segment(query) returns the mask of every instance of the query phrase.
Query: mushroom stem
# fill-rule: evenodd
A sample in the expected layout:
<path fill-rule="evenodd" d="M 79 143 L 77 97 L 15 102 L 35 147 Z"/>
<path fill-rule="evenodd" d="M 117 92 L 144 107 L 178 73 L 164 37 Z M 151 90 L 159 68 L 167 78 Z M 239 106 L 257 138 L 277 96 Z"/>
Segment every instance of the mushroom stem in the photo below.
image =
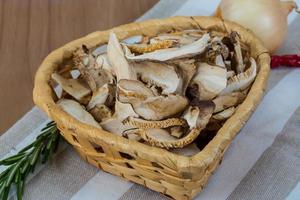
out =
<path fill-rule="evenodd" d="M 239 39 L 239 36 L 237 32 L 233 31 L 232 33 L 231 31 L 230 37 L 232 44 L 233 42 L 234 48 L 234 53 L 235 51 L 234 57 L 236 61 L 237 65 L 236 67 L 237 73 L 240 73 L 244 71 L 245 67 L 244 62 L 243 64 L 243 59 L 242 54 L 241 47 Z"/>

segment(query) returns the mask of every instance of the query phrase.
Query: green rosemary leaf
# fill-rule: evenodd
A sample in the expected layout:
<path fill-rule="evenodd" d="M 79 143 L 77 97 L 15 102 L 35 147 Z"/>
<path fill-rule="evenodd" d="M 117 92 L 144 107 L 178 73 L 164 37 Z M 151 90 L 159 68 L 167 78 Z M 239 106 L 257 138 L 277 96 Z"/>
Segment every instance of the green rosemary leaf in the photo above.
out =
<path fill-rule="evenodd" d="M 0 181 L 1 183 L 3 178 L 4 179 L 7 175 L 9 171 L 7 168 L 6 170 L 1 173 L 0 176 Z"/>
<path fill-rule="evenodd" d="M 44 133 L 43 134 L 38 136 L 36 139 L 36 141 L 35 141 L 33 146 L 35 146 L 33 147 L 39 146 L 39 145 L 44 139 L 45 141 L 45 137 L 46 138 L 53 133 L 51 132 L 55 130 L 56 129 L 51 128 L 51 131 L 50 129 L 48 133 L 48 131 Z"/>
<path fill-rule="evenodd" d="M 17 198 L 18 200 L 22 200 L 22 199 L 23 190 L 22 192 L 23 182 L 21 178 L 22 178 L 20 171 L 19 171 L 17 176 L 16 177 L 17 194 Z"/>
<path fill-rule="evenodd" d="M 43 164 L 48 160 L 50 155 L 53 150 L 54 146 L 53 148 L 53 143 L 55 142 L 55 138 L 53 137 L 52 137 L 45 147 L 45 153 L 43 159 L 42 157 L 42 162 Z"/>
<path fill-rule="evenodd" d="M 25 152 L 26 151 L 30 149 L 34 146 L 34 143 L 31 143 L 31 144 L 23 148 L 19 153 Z"/>
<path fill-rule="evenodd" d="M 20 180 L 17 184 L 17 200 L 22 200 L 22 197 L 24 189 L 24 181 Z"/>
<path fill-rule="evenodd" d="M 52 135 L 52 136 L 49 142 L 47 143 L 46 148 L 48 150 L 50 150 L 53 145 L 53 144 L 55 140 L 55 135 Z"/>
<path fill-rule="evenodd" d="M 48 126 L 48 123 L 47 126 L 42 129 L 41 128 L 41 132 L 44 132 L 52 128 L 52 126 Z"/>
<path fill-rule="evenodd" d="M 25 174 L 25 173 L 28 169 L 30 165 L 29 161 L 27 159 L 26 162 L 22 168 L 21 169 L 21 174 Z"/>
<path fill-rule="evenodd" d="M 32 155 L 32 158 L 30 160 L 30 165 L 33 166 L 36 162 L 38 158 L 40 151 L 42 147 L 42 145 L 39 145 L 34 151 Z"/>
<path fill-rule="evenodd" d="M 22 164 L 24 162 L 24 158 L 17 163 L 10 167 L 10 169 L 7 180 L 6 181 L 5 187 L 10 187 L 11 184 L 14 179 L 16 173 L 19 169 L 19 168 Z"/>
<path fill-rule="evenodd" d="M 7 200 L 8 198 L 9 193 L 10 189 L 11 188 L 6 188 L 8 187 L 4 188 L 3 194 L 2 195 L 2 199 L 0 200 Z"/>
<path fill-rule="evenodd" d="M 0 183 L 0 198 L 1 200 L 1 196 L 2 196 L 5 189 L 5 182 L 6 181 Z"/>
<path fill-rule="evenodd" d="M 18 169 L 14 177 L 14 183 L 17 183 L 20 178 L 21 174 L 20 173 L 20 169 Z"/>
<path fill-rule="evenodd" d="M 20 153 L 14 156 L 12 156 L 1 161 L 0 160 L 0 165 L 10 165 L 15 163 L 21 159 L 27 154 L 23 152 L 24 153 Z"/>
<path fill-rule="evenodd" d="M 38 146 L 37 146 L 33 153 L 31 158 L 30 160 L 31 172 L 34 172 L 35 166 L 35 165 L 37 162 L 40 155 L 41 149 L 42 149 L 42 145 Z"/>

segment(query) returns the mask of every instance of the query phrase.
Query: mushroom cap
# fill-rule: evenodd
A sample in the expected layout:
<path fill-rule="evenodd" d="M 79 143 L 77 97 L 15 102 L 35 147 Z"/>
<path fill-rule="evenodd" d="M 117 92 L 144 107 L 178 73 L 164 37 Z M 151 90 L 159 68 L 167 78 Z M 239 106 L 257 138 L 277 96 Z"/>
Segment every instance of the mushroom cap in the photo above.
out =
<path fill-rule="evenodd" d="M 146 83 L 152 85 L 157 86 L 162 88 L 162 94 L 167 94 L 174 93 L 177 89 L 179 85 L 180 81 L 180 77 L 179 76 L 176 72 L 173 66 L 164 63 L 150 62 L 141 62 L 137 63 L 133 63 L 133 66 L 138 76 L 140 76 L 141 80 Z"/>
<path fill-rule="evenodd" d="M 245 98 L 246 97 L 246 93 L 242 92 L 232 92 L 234 93 L 230 93 L 223 95 L 221 95 L 212 100 L 216 106 L 214 112 L 215 113 L 219 112 L 232 106 L 235 106 L 242 102 Z"/>
<path fill-rule="evenodd" d="M 150 120 L 161 120 L 172 116 L 181 112 L 185 109 L 188 104 L 188 100 L 185 97 L 178 95 L 171 94 L 167 96 L 160 96 L 150 97 L 145 100 L 146 101 L 134 102 L 128 102 L 132 104 L 134 110 L 137 114 L 145 119 Z"/>
<path fill-rule="evenodd" d="M 52 79 L 60 85 L 62 89 L 77 100 L 80 101 L 85 97 L 91 93 L 91 90 L 82 83 L 77 79 L 67 79 L 57 73 L 53 73 L 51 77 L 52 77 Z"/>
<path fill-rule="evenodd" d="M 227 109 L 213 115 L 212 117 L 217 120 L 225 120 L 232 116 L 235 111 L 235 107 L 229 107 L 231 108 L 227 108 Z"/>
<path fill-rule="evenodd" d="M 238 74 L 230 78 L 228 81 L 227 87 L 223 90 L 220 94 L 224 95 L 232 92 L 241 91 L 247 88 L 254 80 L 256 76 L 257 71 L 257 67 L 256 62 L 254 58 L 250 57 L 250 67 L 244 72 Z"/>
<path fill-rule="evenodd" d="M 198 98 L 201 100 L 210 100 L 217 96 L 220 92 L 226 88 L 227 82 L 227 72 L 225 68 L 217 66 L 210 65 L 206 63 L 199 63 L 198 68 L 196 74 L 192 80 L 191 81 L 190 85 L 196 85 L 198 88 Z"/>
<path fill-rule="evenodd" d="M 62 99 L 57 102 L 57 103 L 62 109 L 63 110 L 81 122 L 87 124 L 91 125 L 98 128 L 102 129 L 101 127 L 89 112 L 88 112 L 77 102 L 73 100 L 66 99 Z"/>
<path fill-rule="evenodd" d="M 136 80 L 121 79 L 118 83 L 118 87 L 117 94 L 120 101 L 123 102 L 142 101 L 148 98 L 148 97 L 152 97 L 154 96 L 153 92 L 140 81 Z"/>

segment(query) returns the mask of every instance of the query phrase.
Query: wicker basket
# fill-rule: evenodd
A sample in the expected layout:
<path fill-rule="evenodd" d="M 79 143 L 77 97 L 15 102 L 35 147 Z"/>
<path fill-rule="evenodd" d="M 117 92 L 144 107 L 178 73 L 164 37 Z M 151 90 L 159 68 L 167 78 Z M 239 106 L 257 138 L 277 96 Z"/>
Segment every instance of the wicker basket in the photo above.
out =
<path fill-rule="evenodd" d="M 95 32 L 77 40 L 71 42 L 49 54 L 43 62 L 37 72 L 35 79 L 35 85 L 33 95 L 35 104 L 45 111 L 49 117 L 55 121 L 65 139 L 77 150 L 81 157 L 91 164 L 105 171 L 142 185 L 156 191 L 164 194 L 175 199 L 191 199 L 197 195 L 203 188 L 207 182 L 209 177 L 220 163 L 225 151 L 234 137 L 243 126 L 262 98 L 266 84 L 270 68 L 269 66 L 270 58 L 268 53 L 261 43 L 251 32 L 236 24 L 228 22 L 225 22 L 218 18 L 208 17 L 173 17 L 168 19 L 156 20 L 152 20 L 139 23 L 133 23 L 121 26 L 105 31 Z M 259 67 L 259 72 L 246 99 L 238 108 L 234 115 L 229 119 L 226 122 L 216 135 L 202 151 L 195 155 L 190 157 L 174 154 L 169 151 L 126 139 L 114 134 L 101 130 L 80 122 L 63 111 L 55 103 L 55 96 L 52 89 L 49 84 L 50 76 L 58 67 L 72 56 L 72 52 L 83 44 L 90 48 L 98 46 L 107 42 L 109 33 L 112 29 L 121 40 L 134 35 L 147 35 L 152 36 L 162 32 L 166 32 L 171 30 L 194 29 L 200 28 L 222 34 L 235 30 L 240 34 L 242 43 L 249 47 L 252 57 L 256 59 Z"/>

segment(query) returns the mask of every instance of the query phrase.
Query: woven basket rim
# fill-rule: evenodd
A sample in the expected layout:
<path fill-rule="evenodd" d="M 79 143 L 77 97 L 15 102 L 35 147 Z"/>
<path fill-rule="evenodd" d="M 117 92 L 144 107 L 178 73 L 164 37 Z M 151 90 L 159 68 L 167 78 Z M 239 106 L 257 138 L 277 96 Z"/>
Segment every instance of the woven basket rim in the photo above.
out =
<path fill-rule="evenodd" d="M 224 153 L 231 141 L 249 117 L 261 99 L 263 95 L 270 68 L 269 64 L 270 60 L 268 52 L 250 30 L 244 28 L 237 24 L 213 17 L 189 17 L 177 16 L 164 19 L 149 20 L 142 22 L 137 22 L 119 26 L 105 31 L 99 31 L 91 33 L 86 36 L 70 42 L 63 46 L 51 52 L 44 60 L 36 73 L 33 94 L 33 98 L 36 105 L 45 112 L 53 120 L 57 122 L 58 127 L 64 126 L 69 129 L 75 129 L 84 130 L 87 135 L 81 135 L 96 141 L 100 140 L 119 149 L 121 151 L 129 148 L 133 148 L 137 151 L 143 151 L 140 153 L 151 157 L 155 160 L 161 155 L 167 156 L 177 169 L 182 170 L 203 167 L 213 160 L 220 154 Z M 192 156 L 188 156 L 178 155 L 163 149 L 127 139 L 100 129 L 90 126 L 79 121 L 68 114 L 55 104 L 53 91 L 49 84 L 50 76 L 62 61 L 72 56 L 72 52 L 83 44 L 90 48 L 104 44 L 108 41 L 108 34 L 113 30 L 121 41 L 128 37 L 139 34 L 149 33 L 154 26 L 159 30 L 153 31 L 153 34 L 176 28 L 180 29 L 195 28 L 208 29 L 223 32 L 237 31 L 241 37 L 241 41 L 249 45 L 251 50 L 251 54 L 256 60 L 260 69 L 254 82 L 245 100 L 238 108 L 234 115 L 229 119 L 225 123 L 214 138 L 207 144 L 203 150 Z"/>

